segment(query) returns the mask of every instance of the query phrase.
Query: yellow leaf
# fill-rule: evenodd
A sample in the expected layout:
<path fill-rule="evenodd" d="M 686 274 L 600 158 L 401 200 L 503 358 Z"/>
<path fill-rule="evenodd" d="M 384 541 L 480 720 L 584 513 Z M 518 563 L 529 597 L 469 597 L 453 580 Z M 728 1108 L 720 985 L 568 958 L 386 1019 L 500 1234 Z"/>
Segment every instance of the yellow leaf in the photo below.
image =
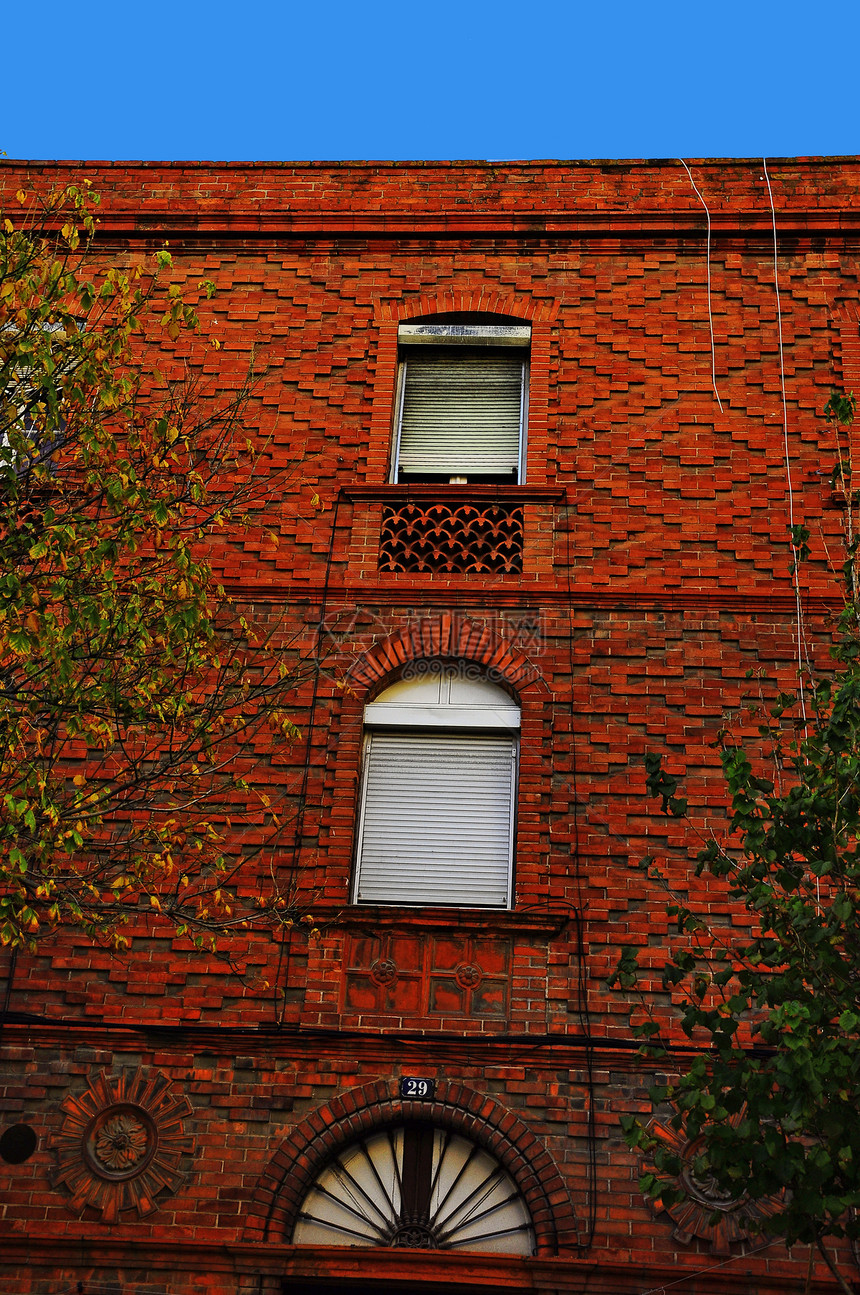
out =
<path fill-rule="evenodd" d="M 14 232 L 14 226 L 9 218 L 4 218 L 4 228 L 6 232 L 10 234 Z"/>
<path fill-rule="evenodd" d="M 17 200 L 22 206 L 26 201 L 26 195 L 23 190 L 19 190 L 16 195 Z"/>
<path fill-rule="evenodd" d="M 84 785 L 86 780 L 84 776 L 79 774 L 74 777 L 73 782 L 75 786 L 80 787 Z"/>

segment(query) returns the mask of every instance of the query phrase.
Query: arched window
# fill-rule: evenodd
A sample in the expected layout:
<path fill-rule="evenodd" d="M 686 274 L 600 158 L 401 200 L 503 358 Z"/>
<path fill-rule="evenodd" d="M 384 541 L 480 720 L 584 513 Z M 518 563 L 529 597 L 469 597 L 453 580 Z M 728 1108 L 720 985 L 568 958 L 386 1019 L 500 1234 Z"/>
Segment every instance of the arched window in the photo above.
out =
<path fill-rule="evenodd" d="M 532 1222 L 526 1205 L 514 1182 L 495 1158 L 472 1142 L 448 1130 L 420 1124 L 405 1124 L 364 1137 L 341 1151 L 319 1175 L 304 1200 L 292 1235 L 293 1244 L 397 1247 L 532 1255 L 535 1243 Z"/>
<path fill-rule="evenodd" d="M 354 903 L 504 907 L 510 906 L 520 709 L 501 688 L 480 676 L 437 662 L 420 662 L 427 670 L 420 678 L 403 679 L 386 690 L 365 709 L 365 736 L 354 890 Z"/>
<path fill-rule="evenodd" d="M 398 332 L 400 361 L 392 478 L 393 482 L 498 483 L 515 484 L 524 480 L 530 326 L 519 323 L 501 321 L 492 315 L 459 317 L 442 315 L 430 322 L 400 324 Z"/>

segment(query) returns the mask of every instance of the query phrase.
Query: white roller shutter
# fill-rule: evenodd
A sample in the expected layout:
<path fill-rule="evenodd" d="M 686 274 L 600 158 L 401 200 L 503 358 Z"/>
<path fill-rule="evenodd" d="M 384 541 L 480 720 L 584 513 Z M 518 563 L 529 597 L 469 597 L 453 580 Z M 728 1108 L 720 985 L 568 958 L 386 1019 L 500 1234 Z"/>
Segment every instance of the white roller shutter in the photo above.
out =
<path fill-rule="evenodd" d="M 516 350 L 501 352 L 480 349 L 429 347 L 423 349 L 411 348 L 403 363 L 402 390 L 397 468 L 399 475 L 497 475 L 518 474 L 521 450 L 525 361 Z"/>
<path fill-rule="evenodd" d="M 367 736 L 358 855 L 356 901 L 368 903 L 502 907 L 509 905 L 516 778 L 516 743 L 512 738 L 461 734 L 407 734 L 375 732 Z"/>

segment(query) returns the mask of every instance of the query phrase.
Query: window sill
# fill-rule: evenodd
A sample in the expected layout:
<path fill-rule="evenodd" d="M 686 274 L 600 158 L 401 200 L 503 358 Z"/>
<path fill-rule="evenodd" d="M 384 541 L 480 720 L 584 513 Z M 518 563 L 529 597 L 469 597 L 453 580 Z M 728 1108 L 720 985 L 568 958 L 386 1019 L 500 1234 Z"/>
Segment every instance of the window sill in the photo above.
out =
<path fill-rule="evenodd" d="M 566 494 L 565 488 L 553 486 L 503 485 L 494 484 L 454 485 L 442 483 L 414 484 L 401 484 L 390 483 L 379 485 L 363 485 L 344 488 L 343 497 L 355 501 L 380 501 L 391 503 L 434 501 L 459 503 L 502 500 L 520 504 L 531 503 L 562 502 Z"/>
<path fill-rule="evenodd" d="M 850 505 L 854 508 L 860 501 L 860 491 L 854 489 L 853 491 L 838 487 L 834 487 L 830 492 L 829 499 L 830 505 L 837 508 L 844 509 Z"/>
<path fill-rule="evenodd" d="M 533 910 L 506 910 L 426 907 L 406 908 L 394 906 L 364 905 L 352 905 L 339 908 L 317 906 L 312 910 L 315 925 L 366 930 L 421 928 L 425 930 L 459 930 L 522 933 L 558 934 L 572 917 L 572 913 L 567 911 Z"/>

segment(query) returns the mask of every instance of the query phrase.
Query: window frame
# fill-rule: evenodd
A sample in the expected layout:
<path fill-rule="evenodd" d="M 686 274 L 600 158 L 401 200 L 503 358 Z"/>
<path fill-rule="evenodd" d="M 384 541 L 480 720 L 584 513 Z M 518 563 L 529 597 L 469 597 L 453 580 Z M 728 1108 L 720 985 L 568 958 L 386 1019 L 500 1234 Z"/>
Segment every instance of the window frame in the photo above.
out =
<path fill-rule="evenodd" d="M 486 703 L 472 707 L 447 701 L 431 704 L 412 703 L 404 705 L 384 701 L 398 686 L 393 684 L 365 708 L 355 840 L 351 903 L 361 906 L 431 907 L 504 911 L 512 909 L 514 896 L 514 864 L 520 772 L 520 707 L 502 689 L 482 677 L 470 681 L 483 689 L 486 700 L 495 694 L 498 704 Z M 374 738 L 397 736 L 414 748 L 416 760 L 426 759 L 431 774 L 436 766 L 443 778 L 447 768 L 442 753 L 447 742 L 459 744 L 460 758 L 451 768 L 463 767 L 462 780 L 467 785 L 468 766 L 461 757 L 468 744 L 494 740 L 503 745 L 509 759 L 510 778 L 499 775 L 494 785 L 507 799 L 507 849 L 504 870 L 504 898 L 498 902 L 483 902 L 449 893 L 407 898 L 402 891 L 410 880 L 430 891 L 439 881 L 438 875 L 450 864 L 452 870 L 464 861 L 453 856 L 431 864 L 427 874 L 421 876 L 421 858 L 407 859 L 406 868 L 415 868 L 411 878 L 400 876 L 388 895 L 378 893 L 381 886 L 363 871 L 372 772 Z M 397 823 L 407 831 L 418 824 L 422 805 L 410 801 L 396 807 Z M 448 698 L 456 671 L 439 671 L 440 697 L 448 679 Z M 406 796 L 410 785 L 394 786 L 393 797 Z M 361 895 L 363 879 L 366 888 L 376 884 L 377 892 L 370 897 Z M 476 778 L 494 776 L 488 765 L 477 770 Z M 456 873 L 451 871 L 445 882 L 456 887 Z M 375 771 L 379 775 L 381 762 L 387 758 L 384 747 Z M 496 882 L 494 877 L 484 882 L 487 889 Z M 495 823 L 501 834 L 501 815 Z M 498 747 L 498 760 L 502 760 L 502 749 Z M 481 813 L 478 804 L 471 814 Z"/>
<path fill-rule="evenodd" d="M 408 323 L 398 325 L 398 360 L 390 475 L 391 484 L 405 485 L 422 483 L 420 477 L 410 478 L 408 482 L 400 481 L 401 445 L 408 379 L 409 354 L 428 347 L 457 348 L 479 353 L 484 349 L 515 349 L 524 352 L 521 362 L 519 432 L 515 480 L 493 473 L 475 473 L 461 482 L 458 474 L 452 471 L 448 484 L 476 484 L 474 477 L 483 477 L 482 484 L 524 485 L 526 477 L 530 368 L 532 329 L 528 324 L 454 323 L 434 322 Z M 428 474 L 425 480 L 429 483 L 435 474 Z"/>

